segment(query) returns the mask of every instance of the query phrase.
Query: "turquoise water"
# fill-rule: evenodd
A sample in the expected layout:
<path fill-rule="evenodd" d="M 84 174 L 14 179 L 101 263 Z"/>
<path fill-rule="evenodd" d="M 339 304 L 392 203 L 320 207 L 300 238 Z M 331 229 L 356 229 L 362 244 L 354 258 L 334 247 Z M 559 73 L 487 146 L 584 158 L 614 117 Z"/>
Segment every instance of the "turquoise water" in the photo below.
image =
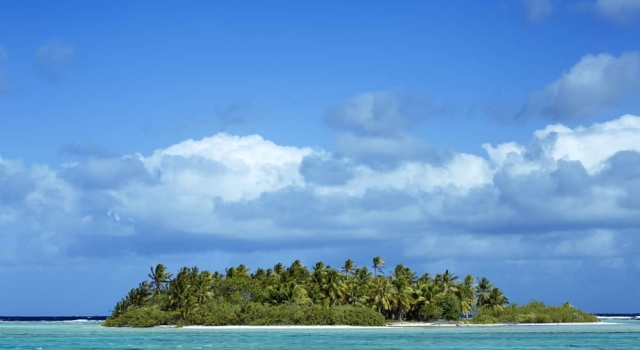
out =
<path fill-rule="evenodd" d="M 473 327 L 344 329 L 286 329 L 282 330 L 266 329 L 148 329 L 117 329 L 101 327 L 98 322 L 0 322 L 0 349 L 186 349 L 306 349 L 358 350 L 363 349 L 576 349 L 622 349 L 627 350 L 640 349 L 640 321 L 629 321 L 614 325 L 578 326 L 513 326 L 477 328 Z"/>

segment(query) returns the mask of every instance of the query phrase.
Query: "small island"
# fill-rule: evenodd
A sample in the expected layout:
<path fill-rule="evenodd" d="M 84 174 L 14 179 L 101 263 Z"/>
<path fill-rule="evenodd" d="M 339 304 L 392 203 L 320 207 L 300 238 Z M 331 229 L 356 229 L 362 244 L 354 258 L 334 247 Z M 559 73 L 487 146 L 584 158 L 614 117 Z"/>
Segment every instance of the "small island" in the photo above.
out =
<path fill-rule="evenodd" d="M 383 326 L 392 323 L 406 322 L 464 324 L 482 324 L 575 323 L 598 322 L 597 317 L 579 310 L 567 303 L 561 306 L 547 306 L 537 301 L 521 306 L 511 303 L 501 290 L 486 278 L 475 278 L 469 275 L 461 279 L 448 270 L 433 276 L 427 273 L 420 275 L 400 263 L 387 273 L 383 259 L 375 256 L 370 269 L 365 266 L 357 267 L 352 260 L 347 260 L 339 270 L 318 261 L 310 270 L 297 260 L 287 267 L 280 263 L 268 269 L 257 268 L 253 273 L 244 265 L 226 268 L 225 273 L 201 271 L 196 267 L 183 267 L 174 277 L 162 263 L 152 267 L 147 280 L 142 282 L 117 303 L 110 316 L 102 325 L 113 327 L 185 326 L 190 325 L 215 326 L 248 325 L 254 326 L 303 325 Z"/>

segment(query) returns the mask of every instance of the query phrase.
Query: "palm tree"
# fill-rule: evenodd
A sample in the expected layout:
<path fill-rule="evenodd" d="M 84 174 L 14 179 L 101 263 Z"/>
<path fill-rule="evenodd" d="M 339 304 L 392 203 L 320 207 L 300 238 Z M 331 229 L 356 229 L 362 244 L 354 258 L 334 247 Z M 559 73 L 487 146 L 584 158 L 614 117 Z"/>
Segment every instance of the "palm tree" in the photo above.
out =
<path fill-rule="evenodd" d="M 443 274 L 438 274 L 434 279 L 437 285 L 440 287 L 443 294 L 447 294 L 451 292 L 455 292 L 457 288 L 455 282 L 457 281 L 458 277 L 454 275 L 447 269 Z"/>
<path fill-rule="evenodd" d="M 307 282 L 309 275 L 308 269 L 304 266 L 300 260 L 295 260 L 287 270 L 289 276 L 299 284 L 303 284 Z"/>
<path fill-rule="evenodd" d="M 373 258 L 373 266 L 374 272 L 377 276 L 377 272 L 378 273 L 382 274 L 384 269 L 384 260 L 379 256 L 377 256 Z"/>
<path fill-rule="evenodd" d="M 476 293 L 477 305 L 478 307 L 482 307 L 488 303 L 489 296 L 491 291 L 494 287 L 492 283 L 485 277 L 481 277 L 483 278 L 478 278 L 475 293 Z"/>
<path fill-rule="evenodd" d="M 361 281 L 356 278 L 355 275 L 347 276 L 346 285 L 346 290 L 345 303 L 349 305 L 363 307 L 367 301 L 367 293 L 368 289 L 366 284 L 363 285 Z"/>
<path fill-rule="evenodd" d="M 495 309 L 502 309 L 509 303 L 508 299 L 502 292 L 499 288 L 494 287 L 491 291 L 488 298 L 486 302 L 483 306 L 484 308 Z"/>
<path fill-rule="evenodd" d="M 432 279 L 429 273 L 424 273 L 423 275 L 418 278 L 417 282 L 420 282 L 429 283 L 433 282 L 433 277 Z"/>
<path fill-rule="evenodd" d="M 148 289 L 143 287 L 137 287 L 139 288 L 134 288 L 130 290 L 126 298 L 128 305 L 136 307 L 142 307 L 148 302 L 150 293 Z"/>
<path fill-rule="evenodd" d="M 172 276 L 172 274 L 168 272 L 165 265 L 161 264 L 156 264 L 155 270 L 153 266 L 150 267 L 151 273 L 147 276 L 150 278 L 153 285 L 153 291 L 154 295 L 159 294 L 167 290 L 167 286 Z"/>
<path fill-rule="evenodd" d="M 421 278 L 416 282 L 415 289 L 413 310 L 416 319 L 421 319 L 420 311 L 424 306 L 429 304 L 433 302 L 435 298 L 439 293 L 439 289 L 432 280 Z"/>
<path fill-rule="evenodd" d="M 209 271 L 204 271 L 199 273 L 194 283 L 195 302 L 197 305 L 201 305 L 213 298 L 213 293 L 211 288 L 214 280 L 212 273 Z"/>
<path fill-rule="evenodd" d="M 283 264 L 279 262 L 275 265 L 274 265 L 273 269 L 274 273 L 278 275 L 282 275 L 285 271 L 285 268 Z"/>
<path fill-rule="evenodd" d="M 147 294 L 152 294 L 154 287 L 153 283 L 149 281 L 144 281 L 139 284 L 138 288 L 142 290 Z"/>
<path fill-rule="evenodd" d="M 267 287 L 267 291 L 269 303 L 276 305 L 291 303 L 294 299 L 294 295 L 293 291 L 296 285 L 293 281 L 286 283 L 281 283 Z"/>
<path fill-rule="evenodd" d="M 458 285 L 457 289 L 455 294 L 460 304 L 460 308 L 466 319 L 468 319 L 470 312 L 474 309 L 476 302 L 474 279 L 471 275 L 467 275 L 462 283 Z"/>
<path fill-rule="evenodd" d="M 392 283 L 395 287 L 391 296 L 392 304 L 398 316 L 398 320 L 402 322 L 404 314 L 410 310 L 413 299 L 414 290 L 412 286 L 416 278 L 415 274 L 411 269 L 400 264 L 397 264 L 391 275 Z"/>
<path fill-rule="evenodd" d="M 236 277 L 237 273 L 236 272 L 236 268 L 232 266 L 231 267 L 225 268 L 225 277 L 228 278 L 232 278 Z"/>
<path fill-rule="evenodd" d="M 118 302 L 117 303 L 115 307 L 112 311 L 112 317 L 117 317 L 123 314 L 129 309 L 130 303 L 128 299 L 123 299 Z"/>
<path fill-rule="evenodd" d="M 401 264 L 397 264 L 395 268 L 391 275 L 396 286 L 397 287 L 403 286 L 410 285 L 414 283 L 416 279 L 416 274 L 409 268 Z"/>
<path fill-rule="evenodd" d="M 373 279 L 373 283 L 371 291 L 371 296 L 370 300 L 372 301 L 374 307 L 379 313 L 384 315 L 384 312 L 388 312 L 391 308 L 391 299 L 393 292 L 394 287 L 390 279 L 381 276 L 377 276 Z"/>
<path fill-rule="evenodd" d="M 363 288 L 369 285 L 372 279 L 372 275 L 371 274 L 368 270 L 366 266 L 362 266 L 364 267 L 358 268 L 355 270 L 354 277 L 358 286 L 358 287 Z"/>
<path fill-rule="evenodd" d="M 350 259 L 349 259 L 347 260 L 346 260 L 342 268 L 341 272 L 343 272 L 346 277 L 354 272 L 356 267 L 355 266 L 354 262 Z"/>
<path fill-rule="evenodd" d="M 181 310 L 181 314 L 184 320 L 188 316 L 191 306 L 193 306 L 194 296 L 192 291 L 194 287 L 193 284 L 193 271 L 186 267 L 183 267 L 169 285 L 169 306 L 175 310 Z"/>
<path fill-rule="evenodd" d="M 403 317 L 405 313 L 411 309 L 411 305 L 413 300 L 413 289 L 411 285 L 402 285 L 404 286 L 393 288 L 390 300 L 391 298 L 391 303 L 394 309 L 397 313 L 398 321 L 403 322 Z"/>
<path fill-rule="evenodd" d="M 267 290 L 269 301 L 272 304 L 277 305 L 293 303 L 301 305 L 304 304 L 308 304 L 309 300 L 306 290 L 302 286 L 295 283 L 295 281 L 288 281 L 290 282 L 276 284 L 268 287 Z"/>
<path fill-rule="evenodd" d="M 243 264 L 241 264 L 236 267 L 236 275 L 239 277 L 248 277 L 249 275 L 249 269 Z"/>
<path fill-rule="evenodd" d="M 330 269 L 332 270 L 327 271 L 322 288 L 324 293 L 324 295 L 330 306 L 334 306 L 343 301 L 346 294 L 346 286 L 339 272 L 334 269 Z"/>
<path fill-rule="evenodd" d="M 261 279 L 265 277 L 266 277 L 266 273 L 264 269 L 262 268 L 258 268 L 251 276 L 252 278 L 257 279 Z"/>

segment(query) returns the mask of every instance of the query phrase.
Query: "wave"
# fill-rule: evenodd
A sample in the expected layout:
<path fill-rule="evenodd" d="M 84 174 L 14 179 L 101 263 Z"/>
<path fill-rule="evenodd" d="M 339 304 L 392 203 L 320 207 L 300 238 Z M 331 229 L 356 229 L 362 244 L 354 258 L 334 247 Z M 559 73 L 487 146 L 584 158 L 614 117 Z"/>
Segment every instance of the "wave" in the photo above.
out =
<path fill-rule="evenodd" d="M 607 321 L 625 321 L 640 320 L 640 313 L 619 313 L 615 314 L 614 313 L 610 314 L 596 314 L 597 317 L 602 320 Z"/>
<path fill-rule="evenodd" d="M 633 317 L 640 316 L 640 312 L 636 313 L 595 313 L 596 316 L 601 317 Z"/>

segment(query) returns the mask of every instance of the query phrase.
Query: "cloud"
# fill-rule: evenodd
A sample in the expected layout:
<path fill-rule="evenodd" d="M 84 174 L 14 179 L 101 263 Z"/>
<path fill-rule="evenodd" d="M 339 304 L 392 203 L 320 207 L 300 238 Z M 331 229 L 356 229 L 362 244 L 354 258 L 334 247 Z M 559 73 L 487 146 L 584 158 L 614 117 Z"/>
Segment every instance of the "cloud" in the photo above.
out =
<path fill-rule="evenodd" d="M 247 104 L 235 103 L 230 103 L 221 108 L 216 111 L 216 115 L 222 124 L 223 130 L 230 126 L 237 125 L 241 125 L 247 123 L 250 118 L 251 113 L 248 108 Z"/>
<path fill-rule="evenodd" d="M 354 172 L 351 164 L 346 159 L 337 159 L 328 154 L 314 154 L 304 158 L 300 166 L 300 173 L 303 175 L 306 182 L 321 185 L 344 185 L 349 179 L 353 178 Z"/>
<path fill-rule="evenodd" d="M 145 154 L 84 159 L 57 167 L 31 165 L 0 158 L 0 229 L 3 233 L 0 260 L 4 269 L 14 270 L 26 264 L 48 269 L 51 262 L 60 265 L 77 263 L 98 265 L 116 259 L 119 263 L 171 261 L 189 265 L 188 256 L 207 257 L 207 268 L 222 268 L 231 261 L 255 265 L 302 257 L 310 264 L 315 257 L 337 265 L 349 257 L 366 264 L 372 256 L 381 255 L 390 263 L 401 262 L 417 268 L 455 268 L 457 273 L 486 274 L 515 298 L 530 296 L 531 279 L 549 286 L 538 290 L 547 301 L 558 297 L 553 279 L 564 274 L 610 277 L 614 272 L 629 275 L 640 273 L 636 257 L 640 251 L 640 195 L 640 116 L 625 115 L 615 120 L 574 128 L 553 124 L 534 132 L 529 143 L 484 144 L 485 156 L 452 152 L 438 163 L 416 156 L 403 159 L 393 167 L 378 167 L 359 158 L 315 148 L 279 145 L 258 135 L 240 137 L 222 133 L 198 140 L 188 140 Z"/>
<path fill-rule="evenodd" d="M 553 10 L 552 1 L 550 0 L 521 0 L 526 7 L 528 20 L 532 22 L 536 22 L 540 21 L 545 18 L 551 14 Z"/>
<path fill-rule="evenodd" d="M 640 1 L 634 0 L 596 0 L 593 7 L 597 14 L 606 19 L 625 24 L 631 23 L 640 17 Z"/>
<path fill-rule="evenodd" d="M 428 102 L 418 98 L 400 95 L 395 91 L 363 93 L 347 100 L 333 107 L 325 117 L 326 124 L 335 130 L 344 131 L 360 135 L 384 137 L 394 137 L 405 133 L 408 128 L 429 117 L 438 115 L 454 113 L 450 106 L 440 107 L 434 107 Z"/>
<path fill-rule="evenodd" d="M 608 159 L 604 168 L 598 175 L 595 180 L 599 183 L 617 183 L 619 187 L 623 188 L 625 194 L 619 198 L 618 203 L 621 207 L 633 209 L 640 209 L 640 152 L 631 150 L 627 151 L 622 151 L 617 153 Z"/>
<path fill-rule="evenodd" d="M 104 149 L 100 146 L 96 144 L 90 143 L 68 143 L 60 146 L 59 153 L 61 155 L 67 156 L 82 157 L 93 157 L 100 158 L 113 157 L 114 155 L 110 152 Z"/>
<path fill-rule="evenodd" d="M 543 117 L 555 120 L 574 120 L 594 116 L 640 95 L 640 52 L 626 52 L 617 57 L 609 54 L 586 55 L 566 73 L 543 89 L 532 94 L 523 106 L 518 114 L 519 118 Z"/>
<path fill-rule="evenodd" d="M 591 175 L 597 173 L 604 168 L 606 160 L 613 156 L 618 152 L 631 150 L 640 151 L 640 144 L 637 140 L 637 136 L 640 132 L 640 120 L 634 115 L 624 115 L 618 119 L 602 123 L 596 123 L 589 127 L 580 126 L 573 129 L 568 128 L 562 125 L 550 125 L 534 133 L 535 137 L 536 147 L 543 148 L 542 152 L 556 161 L 561 160 L 579 161 Z"/>
<path fill-rule="evenodd" d="M 10 93 L 12 89 L 10 80 L 7 73 L 6 69 L 9 57 L 7 52 L 5 48 L 0 44 L 0 95 Z"/>
<path fill-rule="evenodd" d="M 435 107 L 422 99 L 401 95 L 394 91 L 384 91 L 360 94 L 332 107 L 325 117 L 326 123 L 333 129 L 339 132 L 336 138 L 335 149 L 335 156 L 339 158 L 345 158 L 364 163 L 370 166 L 380 168 L 394 168 L 404 161 L 420 160 L 435 163 L 441 163 L 450 156 L 449 152 L 431 146 L 423 140 L 411 135 L 412 128 L 422 121 L 430 117 L 442 115 L 452 115 L 456 112 L 452 106 Z"/>
<path fill-rule="evenodd" d="M 61 42 L 57 40 L 52 40 L 41 46 L 37 51 L 34 58 L 34 65 L 37 72 L 46 79 L 55 82 L 60 81 L 64 73 L 64 72 L 71 63 L 75 55 L 75 50 L 73 46 Z"/>
<path fill-rule="evenodd" d="M 115 158 L 96 158 L 90 159 L 84 162 L 71 165 L 66 165 L 60 173 L 60 177 L 78 188 L 87 189 L 117 189 L 132 181 L 153 181 L 154 175 L 146 169 L 139 157 L 124 157 L 119 159 Z"/>
<path fill-rule="evenodd" d="M 335 146 L 335 152 L 338 157 L 343 157 L 355 160 L 376 168 L 393 168 L 405 161 L 419 160 L 431 163 L 440 164 L 451 157 L 451 152 L 433 147 L 421 139 L 411 136 L 387 137 L 365 136 L 357 136 L 349 133 L 337 135 Z"/>
<path fill-rule="evenodd" d="M 3 181 L 14 181 L 18 178 L 29 179 L 25 184 L 12 186 L 17 192 L 11 195 L 15 202 L 29 198 L 36 203 L 55 203 L 64 199 L 69 210 L 80 217 L 102 213 L 102 218 L 136 236 L 150 230 L 158 234 L 212 235 L 221 239 L 260 240 L 273 238 L 302 239 L 339 231 L 339 237 L 360 237 L 368 235 L 389 239 L 393 236 L 385 230 L 401 226 L 406 234 L 420 236 L 421 228 L 428 227 L 465 234 L 503 232 L 513 229 L 521 233 L 540 230 L 573 232 L 592 225 L 612 230 L 633 221 L 632 207 L 622 206 L 631 188 L 613 174 L 627 174 L 626 182 L 637 178 L 636 168 L 631 165 L 640 149 L 640 118 L 627 115 L 613 121 L 572 129 L 559 125 L 551 125 L 535 132 L 528 146 L 511 143 L 483 146 L 487 152 L 487 158 L 456 152 L 438 165 L 423 159 L 405 160 L 393 168 L 379 168 L 352 158 L 346 158 L 318 149 L 279 146 L 257 135 L 238 137 L 223 133 L 197 141 L 188 140 L 145 156 L 135 155 L 118 158 L 92 158 L 54 170 L 43 168 L 50 184 L 59 183 L 65 190 L 52 197 L 49 190 L 37 195 L 24 193 L 39 189 L 39 180 L 18 165 L 11 165 L 12 173 L 3 170 Z M 86 223 L 96 222 L 94 217 Z"/>

